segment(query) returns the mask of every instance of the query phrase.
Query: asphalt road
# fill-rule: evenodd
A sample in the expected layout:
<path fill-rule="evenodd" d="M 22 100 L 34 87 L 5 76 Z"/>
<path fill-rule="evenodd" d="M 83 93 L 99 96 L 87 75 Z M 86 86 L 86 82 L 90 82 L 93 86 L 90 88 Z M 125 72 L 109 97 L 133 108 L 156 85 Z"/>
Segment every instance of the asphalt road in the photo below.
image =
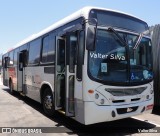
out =
<path fill-rule="evenodd" d="M 10 95 L 8 92 L 8 88 L 3 86 L 4 85 L 0 85 L 0 132 L 2 132 L 2 128 L 11 128 L 11 131 L 15 133 L 15 134 L 4 133 L 6 130 L 2 133 L 0 133 L 0 135 L 17 135 L 15 136 L 22 135 L 36 135 L 38 134 L 32 134 L 31 133 L 32 132 L 36 131 L 40 133 L 41 132 L 46 132 L 38 135 L 39 136 L 44 135 L 57 135 L 62 136 L 69 135 L 73 136 L 74 135 L 84 135 L 89 136 L 94 134 L 99 136 L 102 135 L 138 135 L 156 135 L 158 136 L 160 133 L 160 111 L 156 110 L 154 110 L 154 114 L 146 114 L 134 117 L 111 122 L 102 123 L 86 126 L 83 125 L 77 122 L 72 119 L 68 118 L 63 115 L 59 113 L 56 113 L 55 116 L 50 118 L 46 116 L 45 115 L 40 104 L 26 97 L 21 96 L 17 93 L 14 95 Z M 145 132 L 149 131 L 153 133 L 138 133 L 141 131 Z M 30 131 L 30 134 L 19 134 L 21 133 L 25 133 Z M 154 132 L 159 131 L 159 134 Z M 19 131 L 18 135 L 16 132 L 18 132 Z"/>

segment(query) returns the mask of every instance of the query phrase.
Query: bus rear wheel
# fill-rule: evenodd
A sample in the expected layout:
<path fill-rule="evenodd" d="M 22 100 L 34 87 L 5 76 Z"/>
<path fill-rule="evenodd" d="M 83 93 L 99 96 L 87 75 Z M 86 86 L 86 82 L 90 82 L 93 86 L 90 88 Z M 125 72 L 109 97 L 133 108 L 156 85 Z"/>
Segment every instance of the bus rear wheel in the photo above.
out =
<path fill-rule="evenodd" d="M 47 88 L 44 90 L 43 97 L 43 107 L 44 111 L 47 116 L 53 116 L 55 111 L 55 109 L 53 99 L 53 95 L 51 90 L 49 89 L 51 88 Z"/>

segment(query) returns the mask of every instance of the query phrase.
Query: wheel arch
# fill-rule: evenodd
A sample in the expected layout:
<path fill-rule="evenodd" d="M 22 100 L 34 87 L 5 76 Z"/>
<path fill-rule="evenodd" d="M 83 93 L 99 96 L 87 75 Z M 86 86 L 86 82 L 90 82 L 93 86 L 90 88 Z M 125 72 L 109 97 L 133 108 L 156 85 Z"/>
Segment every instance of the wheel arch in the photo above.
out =
<path fill-rule="evenodd" d="M 51 92 L 52 92 L 52 96 L 54 92 L 54 87 L 48 82 L 44 82 L 41 84 L 40 91 L 40 103 L 42 103 L 42 100 L 44 91 L 46 88 L 50 88 Z M 55 97 L 53 97 L 53 98 L 54 98 Z"/>

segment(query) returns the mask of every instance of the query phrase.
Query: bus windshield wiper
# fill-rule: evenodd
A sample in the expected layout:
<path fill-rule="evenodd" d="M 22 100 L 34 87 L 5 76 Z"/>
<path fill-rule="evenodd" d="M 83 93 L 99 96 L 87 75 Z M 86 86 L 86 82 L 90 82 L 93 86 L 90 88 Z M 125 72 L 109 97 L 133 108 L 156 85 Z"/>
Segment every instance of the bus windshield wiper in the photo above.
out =
<path fill-rule="evenodd" d="M 117 37 L 121 43 L 125 46 L 129 46 L 128 45 L 123 38 L 119 35 L 117 31 L 115 31 L 112 27 L 108 27 L 108 31 L 112 31 Z"/>
<path fill-rule="evenodd" d="M 139 45 L 142 39 L 143 35 L 142 32 L 139 36 L 137 41 L 134 47 L 133 48 L 134 50 L 137 49 L 137 48 Z"/>

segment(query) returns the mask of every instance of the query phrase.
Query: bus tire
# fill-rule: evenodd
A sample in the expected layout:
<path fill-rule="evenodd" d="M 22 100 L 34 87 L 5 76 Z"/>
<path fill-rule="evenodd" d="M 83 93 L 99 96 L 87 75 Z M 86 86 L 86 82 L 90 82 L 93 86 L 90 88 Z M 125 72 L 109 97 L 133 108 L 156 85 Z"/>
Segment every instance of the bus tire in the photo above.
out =
<path fill-rule="evenodd" d="M 54 103 L 53 96 L 52 92 L 50 88 L 46 88 L 44 91 L 42 98 L 43 102 L 43 107 L 44 111 L 47 116 L 53 116 L 55 111 Z"/>
<path fill-rule="evenodd" d="M 12 81 L 10 79 L 9 84 L 9 92 L 12 96 L 14 94 L 13 85 Z"/>

